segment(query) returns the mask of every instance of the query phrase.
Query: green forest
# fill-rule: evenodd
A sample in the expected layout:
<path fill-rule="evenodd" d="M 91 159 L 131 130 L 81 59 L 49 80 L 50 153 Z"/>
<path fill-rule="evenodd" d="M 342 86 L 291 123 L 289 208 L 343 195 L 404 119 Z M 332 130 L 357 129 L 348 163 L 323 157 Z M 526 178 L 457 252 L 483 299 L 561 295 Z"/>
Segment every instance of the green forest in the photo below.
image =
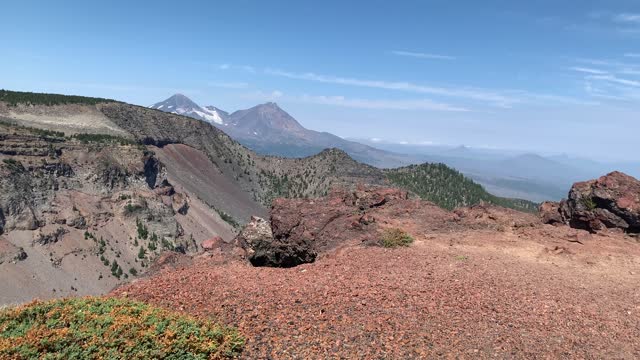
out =
<path fill-rule="evenodd" d="M 19 104 L 32 105 L 48 105 L 81 104 L 94 105 L 100 103 L 111 102 L 115 102 L 115 100 L 100 98 L 66 95 L 40 93 L 24 92 L 11 91 L 0 89 L 0 101 L 7 103 L 10 106 L 15 106 Z"/>
<path fill-rule="evenodd" d="M 452 210 L 458 207 L 474 205 L 484 202 L 523 211 L 532 212 L 537 210 L 538 204 L 526 200 L 503 198 L 490 194 L 480 185 L 467 178 L 459 172 L 443 164 L 435 164 L 428 163 L 386 170 L 386 176 L 392 184 L 415 193 L 423 199 L 430 201 L 446 209 Z"/>

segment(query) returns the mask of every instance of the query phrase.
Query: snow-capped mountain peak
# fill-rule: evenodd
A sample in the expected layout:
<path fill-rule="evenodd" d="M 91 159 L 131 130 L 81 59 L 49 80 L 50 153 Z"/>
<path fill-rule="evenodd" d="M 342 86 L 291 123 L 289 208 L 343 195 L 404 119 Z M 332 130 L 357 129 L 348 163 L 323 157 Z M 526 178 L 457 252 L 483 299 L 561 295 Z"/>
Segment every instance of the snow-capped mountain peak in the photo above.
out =
<path fill-rule="evenodd" d="M 225 123 L 225 119 L 228 114 L 225 112 L 211 106 L 206 108 L 201 107 L 183 94 L 176 94 L 163 101 L 149 107 L 151 108 L 163 111 L 191 117 L 194 118 L 211 123 L 215 123 L 221 125 Z"/>

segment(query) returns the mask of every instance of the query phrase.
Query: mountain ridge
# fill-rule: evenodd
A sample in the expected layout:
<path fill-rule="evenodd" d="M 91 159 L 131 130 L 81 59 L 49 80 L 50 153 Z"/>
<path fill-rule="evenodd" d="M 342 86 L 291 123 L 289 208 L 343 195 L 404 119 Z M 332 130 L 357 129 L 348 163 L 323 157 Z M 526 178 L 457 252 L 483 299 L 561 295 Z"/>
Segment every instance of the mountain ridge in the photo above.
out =
<path fill-rule="evenodd" d="M 224 131 L 237 141 L 258 153 L 269 155 L 300 158 L 316 154 L 326 148 L 339 148 L 345 151 L 356 160 L 382 168 L 402 166 L 417 162 L 410 156 L 381 150 L 371 146 L 344 139 L 328 132 L 321 132 L 305 128 L 296 119 L 274 102 L 259 104 L 248 109 L 237 110 L 231 113 L 223 112 L 211 105 L 203 107 L 193 103 L 189 111 L 176 111 L 175 104 L 172 108 L 168 107 L 175 95 L 164 101 L 154 104 L 152 108 L 162 111 L 188 116 L 196 119 L 208 122 Z M 219 120 L 213 121 L 202 115 L 202 109 L 216 112 L 208 115 Z"/>

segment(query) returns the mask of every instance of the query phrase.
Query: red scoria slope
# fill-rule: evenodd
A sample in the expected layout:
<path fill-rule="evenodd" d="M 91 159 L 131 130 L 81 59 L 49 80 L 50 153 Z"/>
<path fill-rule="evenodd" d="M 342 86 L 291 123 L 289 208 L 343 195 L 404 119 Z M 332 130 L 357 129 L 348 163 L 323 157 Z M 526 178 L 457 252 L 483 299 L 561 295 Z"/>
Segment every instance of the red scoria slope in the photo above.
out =
<path fill-rule="evenodd" d="M 404 213 L 382 206 L 373 215 L 380 227 L 402 227 L 417 239 L 409 248 L 392 249 L 350 244 L 322 254 L 316 262 L 288 269 L 256 268 L 241 260 L 216 261 L 208 255 L 199 255 L 190 265 L 177 266 L 116 290 L 112 296 L 127 296 L 202 316 L 213 317 L 238 328 L 248 338 L 243 357 L 249 359 L 313 359 L 336 358 L 356 359 L 473 358 L 640 358 L 640 293 L 637 286 L 640 269 L 640 246 L 634 238 L 615 232 L 593 234 L 563 226 L 543 225 L 536 217 L 499 208 L 482 206 L 459 210 L 445 216 L 442 210 L 408 199 L 391 206 L 407 206 L 412 211 Z M 429 212 L 439 221 L 429 221 Z"/>

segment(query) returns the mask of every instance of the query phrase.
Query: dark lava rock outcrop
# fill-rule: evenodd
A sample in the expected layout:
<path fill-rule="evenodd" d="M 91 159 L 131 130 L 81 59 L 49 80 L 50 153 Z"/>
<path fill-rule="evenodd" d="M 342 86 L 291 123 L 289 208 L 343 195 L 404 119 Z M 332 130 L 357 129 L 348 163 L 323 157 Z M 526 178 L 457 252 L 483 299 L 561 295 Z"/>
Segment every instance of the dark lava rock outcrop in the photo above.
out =
<path fill-rule="evenodd" d="M 247 258 L 255 266 L 290 267 L 315 261 L 318 255 L 347 244 L 372 243 L 378 241 L 380 231 L 376 218 L 382 215 L 383 210 L 402 213 L 416 201 L 408 199 L 407 192 L 403 190 L 372 187 L 368 188 L 361 187 L 354 191 L 342 190 L 334 190 L 328 197 L 313 199 L 288 199 L 280 198 L 273 201 L 270 222 L 255 217 L 234 240 L 234 244 L 244 250 Z"/>
<path fill-rule="evenodd" d="M 574 184 L 569 193 L 568 199 L 557 203 L 545 202 L 540 207 L 540 214 L 544 222 L 550 224 L 567 224 L 574 228 L 582 229 L 594 232 L 608 228 L 621 229 L 629 233 L 640 233 L 640 181 L 621 172 L 613 172 L 598 179 Z"/>

